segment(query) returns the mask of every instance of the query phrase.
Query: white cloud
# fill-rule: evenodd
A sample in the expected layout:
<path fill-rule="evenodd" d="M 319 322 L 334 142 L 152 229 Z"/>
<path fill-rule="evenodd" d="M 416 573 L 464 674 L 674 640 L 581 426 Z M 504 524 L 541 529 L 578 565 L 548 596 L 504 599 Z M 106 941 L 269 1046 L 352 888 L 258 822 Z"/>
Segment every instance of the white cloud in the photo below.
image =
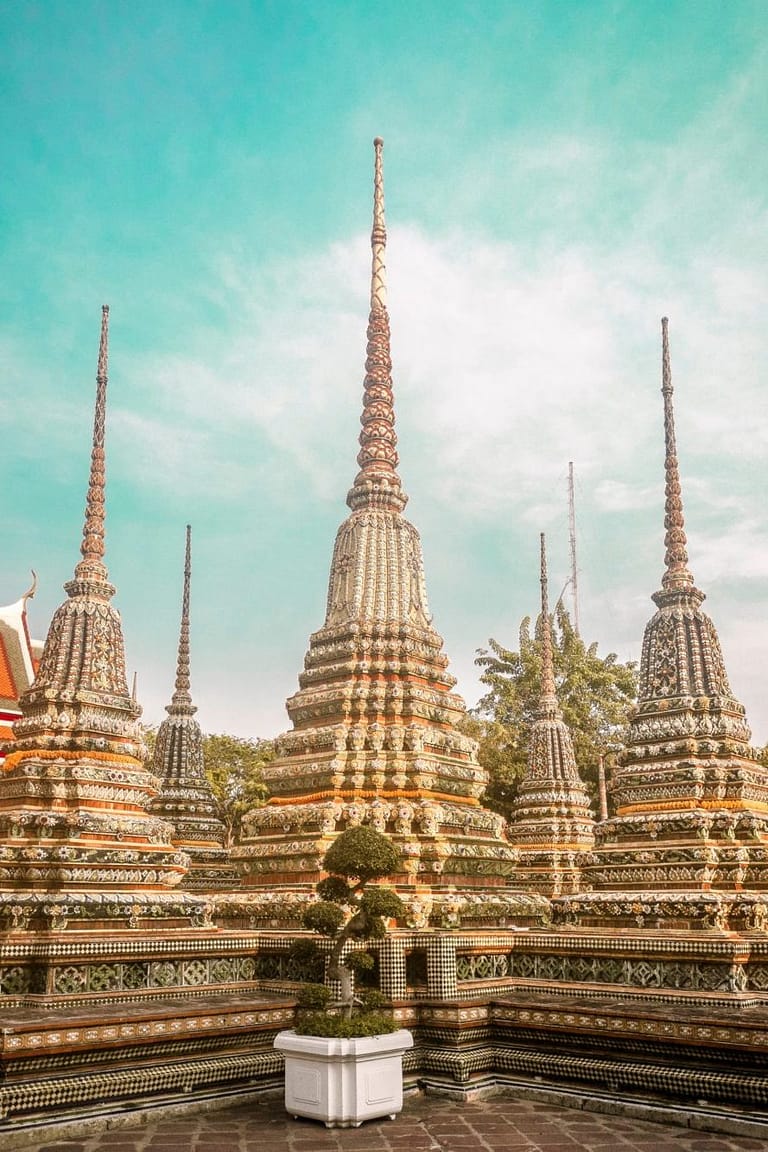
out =
<path fill-rule="evenodd" d="M 519 617 L 537 608 L 537 531 L 549 533 L 553 587 L 568 573 L 565 477 L 569 459 L 576 465 L 583 631 L 623 658 L 636 658 L 663 560 L 663 462 L 659 318 L 670 315 L 677 428 L 692 571 L 712 600 L 734 688 L 746 683 L 752 722 L 761 741 L 768 739 L 768 708 L 763 667 L 768 596 L 768 521 L 764 480 L 768 458 L 766 207 L 733 157 L 748 150 L 738 116 L 762 83 L 758 62 L 712 106 L 670 141 L 610 141 L 603 136 L 499 134 L 451 167 L 456 181 L 436 199 L 440 223 L 390 223 L 388 252 L 395 388 L 402 472 L 414 521 L 428 539 L 427 580 L 436 621 L 470 704 L 477 689 L 473 650 L 491 635 L 514 646 Z M 284 725 L 283 698 L 295 685 L 309 632 L 319 626 L 333 532 L 318 544 L 310 530 L 332 506 L 341 520 L 354 473 L 365 343 L 368 238 L 363 234 L 286 259 L 257 262 L 237 245 L 217 252 L 199 286 L 200 322 L 186 335 L 184 354 L 149 351 L 124 358 L 117 371 L 132 382 L 110 409 L 110 472 L 154 497 L 158 536 L 174 521 L 180 491 L 198 505 L 228 505 L 219 552 L 200 562 L 195 580 L 211 579 L 196 598 L 195 692 L 206 727 L 266 734 Z M 120 586 L 128 634 L 134 596 L 148 712 L 159 716 L 172 686 L 157 669 L 172 665 L 177 615 L 158 638 L 140 589 Z M 59 470 L 68 451 L 82 464 L 84 411 L 64 395 L 45 402 L 45 448 L 37 456 Z M 31 395 L 44 388 L 31 351 L 11 346 L 6 361 Z M 41 431 L 36 409 L 3 408 L 6 444 L 18 429 Z M 493 230 L 482 211 L 494 202 Z"/>

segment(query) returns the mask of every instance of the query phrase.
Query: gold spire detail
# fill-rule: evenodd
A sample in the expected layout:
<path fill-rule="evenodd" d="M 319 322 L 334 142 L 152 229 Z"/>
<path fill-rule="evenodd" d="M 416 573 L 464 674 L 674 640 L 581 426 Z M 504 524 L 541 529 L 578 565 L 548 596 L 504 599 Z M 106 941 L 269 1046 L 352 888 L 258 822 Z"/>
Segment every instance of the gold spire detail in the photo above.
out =
<path fill-rule="evenodd" d="M 371 238 L 372 257 L 370 307 L 367 331 L 367 351 L 359 452 L 357 459 L 360 470 L 346 500 L 351 509 L 378 508 L 401 512 L 408 502 L 397 473 L 398 458 L 396 447 L 394 401 L 391 374 L 390 326 L 386 302 L 386 270 L 385 261 L 386 239 L 382 158 L 383 140 L 378 137 L 374 140 L 375 159 L 373 224 Z"/>
<path fill-rule="evenodd" d="M 693 577 L 688 568 L 687 540 L 685 531 L 682 498 L 675 435 L 670 355 L 668 329 L 668 317 L 663 317 L 662 322 L 662 390 L 664 405 L 665 456 L 665 572 L 661 582 L 664 590 L 692 589 L 694 584 Z"/>
<path fill-rule="evenodd" d="M 97 387 L 90 472 L 81 549 L 82 559 L 75 568 L 75 580 L 108 585 L 108 573 L 102 559 L 105 552 L 105 433 L 108 356 L 108 328 L 109 306 L 105 304 L 102 308 L 102 319 L 97 374 Z"/>

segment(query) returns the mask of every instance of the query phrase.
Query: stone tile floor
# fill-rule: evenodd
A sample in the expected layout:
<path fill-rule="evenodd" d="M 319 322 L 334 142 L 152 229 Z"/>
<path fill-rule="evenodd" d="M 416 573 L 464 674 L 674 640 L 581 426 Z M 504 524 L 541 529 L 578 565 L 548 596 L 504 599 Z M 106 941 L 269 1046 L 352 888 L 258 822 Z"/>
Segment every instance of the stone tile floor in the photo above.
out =
<path fill-rule="evenodd" d="M 410 1096 L 397 1120 L 369 1121 L 357 1129 L 329 1130 L 316 1122 L 287 1117 L 280 1099 L 274 1098 L 176 1118 L 153 1119 L 139 1127 L 121 1127 L 78 1138 L 58 1138 L 25 1148 L 25 1152 L 672 1152 L 766 1152 L 768 1139 L 701 1132 L 683 1127 L 559 1107 L 545 1103 L 502 1096 L 474 1102 L 455 1102 L 439 1097 Z"/>

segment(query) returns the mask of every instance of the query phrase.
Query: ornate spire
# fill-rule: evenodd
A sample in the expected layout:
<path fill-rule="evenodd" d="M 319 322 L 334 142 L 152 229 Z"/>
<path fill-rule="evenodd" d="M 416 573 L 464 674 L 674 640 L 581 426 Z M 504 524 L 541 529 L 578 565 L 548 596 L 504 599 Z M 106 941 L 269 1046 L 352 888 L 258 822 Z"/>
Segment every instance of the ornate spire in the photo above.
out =
<path fill-rule="evenodd" d="M 359 452 L 357 462 L 361 469 L 346 500 L 351 509 L 376 508 L 402 512 L 407 502 L 397 471 L 398 458 L 396 447 L 394 404 L 391 374 L 390 332 L 386 298 L 386 275 L 385 260 L 386 238 L 382 158 L 383 140 L 378 137 L 374 140 L 375 160 L 373 227 L 371 237 L 372 259 L 370 309 L 367 333 L 367 353 Z"/>
<path fill-rule="evenodd" d="M 82 559 L 75 568 L 75 581 L 86 581 L 108 586 L 108 573 L 102 559 L 104 555 L 105 517 L 105 431 L 108 354 L 108 328 L 109 306 L 103 305 L 97 374 L 97 387 L 90 472 L 81 549 Z"/>
<path fill-rule="evenodd" d="M 387 308 L 385 253 L 386 247 L 386 233 L 383 180 L 383 139 L 378 137 L 374 139 L 375 159 L 374 184 L 374 207 L 371 239 L 372 255 L 372 265 L 370 310 Z"/>
<path fill-rule="evenodd" d="M 520 852 L 515 879 L 525 887 L 550 896 L 578 890 L 579 872 L 576 860 L 577 852 L 590 850 L 594 841 L 594 824 L 589 799 L 578 773 L 571 736 L 558 705 L 555 682 L 551 623 L 549 613 L 545 535 L 540 533 L 540 565 L 541 599 L 540 634 L 542 655 L 539 705 L 531 728 L 527 762 L 513 810 L 507 836 Z"/>
<path fill-rule="evenodd" d="M 664 403 L 665 457 L 665 571 L 662 581 L 662 588 L 667 591 L 692 589 L 694 584 L 693 577 L 688 569 L 687 540 L 685 532 L 681 489 L 675 435 L 668 329 L 668 320 L 666 316 L 662 320 L 662 391 Z"/>
<path fill-rule="evenodd" d="M 555 717 L 559 715 L 555 685 L 551 625 L 548 606 L 548 585 L 545 534 L 540 533 L 540 562 L 542 647 L 541 692 L 538 712 L 539 716 L 548 716 Z"/>
<path fill-rule="evenodd" d="M 171 704 L 166 710 L 177 714 L 181 712 L 191 715 L 197 710 L 192 704 L 190 689 L 190 660 L 189 627 L 190 592 L 191 570 L 191 525 L 186 525 L 186 545 L 181 622 L 175 688 Z"/>

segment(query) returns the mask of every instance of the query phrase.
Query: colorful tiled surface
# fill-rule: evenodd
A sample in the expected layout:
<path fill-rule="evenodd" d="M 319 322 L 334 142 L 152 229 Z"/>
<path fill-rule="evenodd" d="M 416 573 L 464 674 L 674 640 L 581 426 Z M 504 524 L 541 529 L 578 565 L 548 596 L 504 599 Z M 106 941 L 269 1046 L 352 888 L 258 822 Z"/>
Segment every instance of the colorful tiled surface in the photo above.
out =
<path fill-rule="evenodd" d="M 716 1134 L 618 1116 L 611 1116 L 501 1096 L 479 1102 L 459 1103 L 436 1097 L 410 1097 L 397 1121 L 370 1121 L 358 1129 L 328 1130 L 316 1122 L 288 1118 L 279 1098 L 190 1116 L 151 1121 L 139 1127 L 117 1128 L 80 1139 L 55 1139 L 27 1148 L 27 1152 L 401 1152 L 423 1150 L 430 1152 L 763 1152 L 768 1146 L 768 1138 Z"/>

